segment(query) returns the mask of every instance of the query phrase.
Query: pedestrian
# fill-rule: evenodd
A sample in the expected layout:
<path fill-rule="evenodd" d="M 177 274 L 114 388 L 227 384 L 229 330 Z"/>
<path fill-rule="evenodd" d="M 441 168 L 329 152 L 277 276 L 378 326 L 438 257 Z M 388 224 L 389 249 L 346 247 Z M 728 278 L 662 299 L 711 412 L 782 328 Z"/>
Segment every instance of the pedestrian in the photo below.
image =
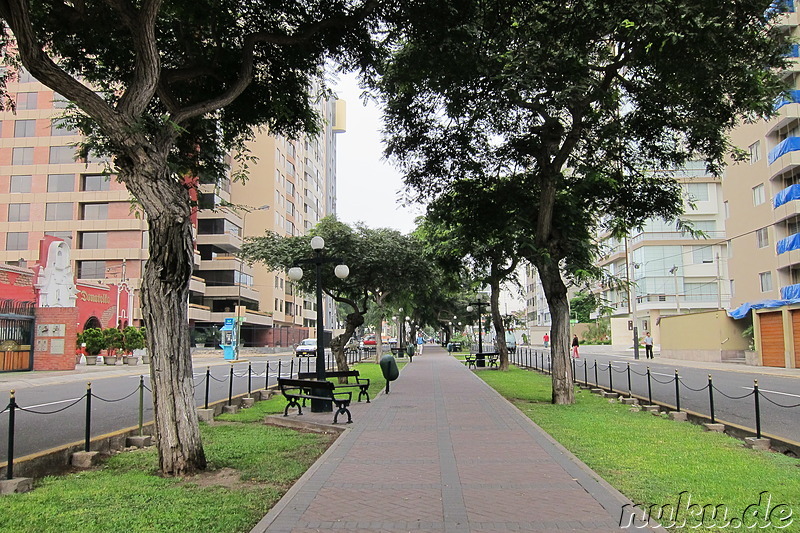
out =
<path fill-rule="evenodd" d="M 417 356 L 418 355 L 422 355 L 425 342 L 424 336 L 420 333 L 417 338 L 416 342 L 418 350 Z"/>
<path fill-rule="evenodd" d="M 574 335 L 572 341 L 572 348 L 573 358 L 579 358 L 579 341 L 577 335 Z"/>
<path fill-rule="evenodd" d="M 543 336 L 543 343 L 545 348 L 547 348 L 549 345 L 550 338 L 547 332 L 545 332 Z"/>
<path fill-rule="evenodd" d="M 653 339 L 650 335 L 650 333 L 648 330 L 644 339 L 644 343 L 646 352 L 646 358 L 653 359 Z"/>

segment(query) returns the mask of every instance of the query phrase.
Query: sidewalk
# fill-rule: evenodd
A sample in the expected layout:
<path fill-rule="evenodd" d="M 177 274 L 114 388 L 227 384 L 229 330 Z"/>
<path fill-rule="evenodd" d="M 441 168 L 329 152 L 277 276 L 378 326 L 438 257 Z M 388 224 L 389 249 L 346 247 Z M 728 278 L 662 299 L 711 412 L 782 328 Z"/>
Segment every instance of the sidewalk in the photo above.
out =
<path fill-rule="evenodd" d="M 608 532 L 618 530 L 622 506 L 629 502 L 470 371 L 439 347 L 426 345 L 425 354 L 404 367 L 398 380 L 392 383 L 390 395 L 383 394 L 354 413 L 354 422 L 251 532 L 256 533 L 272 532 L 299 533 L 333 529 L 364 533 L 423 531 L 449 532 L 494 531 L 553 531 Z M 304 413 L 303 420 L 330 423 L 332 414 Z"/>

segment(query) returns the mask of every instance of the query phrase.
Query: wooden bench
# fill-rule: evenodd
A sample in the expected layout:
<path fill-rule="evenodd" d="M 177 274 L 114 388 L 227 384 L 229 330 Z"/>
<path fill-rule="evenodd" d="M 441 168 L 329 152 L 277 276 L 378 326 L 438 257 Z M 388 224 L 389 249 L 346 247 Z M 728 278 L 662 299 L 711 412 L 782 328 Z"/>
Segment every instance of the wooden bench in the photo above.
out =
<path fill-rule="evenodd" d="M 326 371 L 326 378 L 348 378 L 352 377 L 356 379 L 356 383 L 335 383 L 335 389 L 348 388 L 359 388 L 358 397 L 357 402 L 361 401 L 362 396 L 366 396 L 366 403 L 370 403 L 370 399 L 368 391 L 371 381 L 367 378 L 360 378 L 358 369 L 349 371 Z M 297 379 L 310 379 L 312 380 L 316 378 L 316 372 L 298 372 Z"/>
<path fill-rule="evenodd" d="M 333 423 L 337 424 L 339 414 L 347 414 L 348 419 L 347 423 L 351 423 L 352 419 L 351 414 L 348 408 L 351 402 L 352 391 L 334 392 L 335 384 L 329 381 L 306 380 L 300 379 L 278 378 L 278 385 L 283 395 L 289 401 L 285 409 L 284 416 L 288 416 L 288 411 L 290 407 L 298 407 L 298 415 L 302 415 L 302 408 L 299 400 L 320 400 L 333 402 L 337 408 L 334 418 Z M 336 397 L 341 395 L 341 399 Z"/>

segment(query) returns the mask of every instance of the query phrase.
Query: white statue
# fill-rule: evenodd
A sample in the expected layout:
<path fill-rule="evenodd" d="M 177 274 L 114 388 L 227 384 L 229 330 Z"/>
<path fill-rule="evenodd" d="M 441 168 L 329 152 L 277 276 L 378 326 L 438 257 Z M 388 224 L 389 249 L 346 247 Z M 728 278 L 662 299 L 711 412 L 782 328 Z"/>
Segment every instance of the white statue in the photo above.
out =
<path fill-rule="evenodd" d="M 48 247 L 45 261 L 46 266 L 40 269 L 35 287 L 39 290 L 39 307 L 75 307 L 77 298 L 77 292 L 70 262 L 69 245 L 63 241 L 52 241 Z"/>

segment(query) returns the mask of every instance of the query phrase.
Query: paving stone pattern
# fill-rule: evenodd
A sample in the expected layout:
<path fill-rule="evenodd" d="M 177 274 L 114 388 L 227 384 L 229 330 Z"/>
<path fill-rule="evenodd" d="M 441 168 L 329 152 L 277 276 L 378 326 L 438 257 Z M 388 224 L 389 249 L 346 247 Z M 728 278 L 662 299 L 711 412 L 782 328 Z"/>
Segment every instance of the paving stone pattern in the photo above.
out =
<path fill-rule="evenodd" d="M 401 532 L 418 531 L 455 532 L 560 531 L 605 532 L 618 531 L 621 506 L 629 502 L 565 450 L 457 360 L 438 347 L 426 347 L 425 354 L 404 367 L 389 395 L 381 395 L 368 406 L 360 404 L 353 424 L 254 529 L 253 533 L 270 532 L 303 533 L 327 530 L 355 532 Z"/>

